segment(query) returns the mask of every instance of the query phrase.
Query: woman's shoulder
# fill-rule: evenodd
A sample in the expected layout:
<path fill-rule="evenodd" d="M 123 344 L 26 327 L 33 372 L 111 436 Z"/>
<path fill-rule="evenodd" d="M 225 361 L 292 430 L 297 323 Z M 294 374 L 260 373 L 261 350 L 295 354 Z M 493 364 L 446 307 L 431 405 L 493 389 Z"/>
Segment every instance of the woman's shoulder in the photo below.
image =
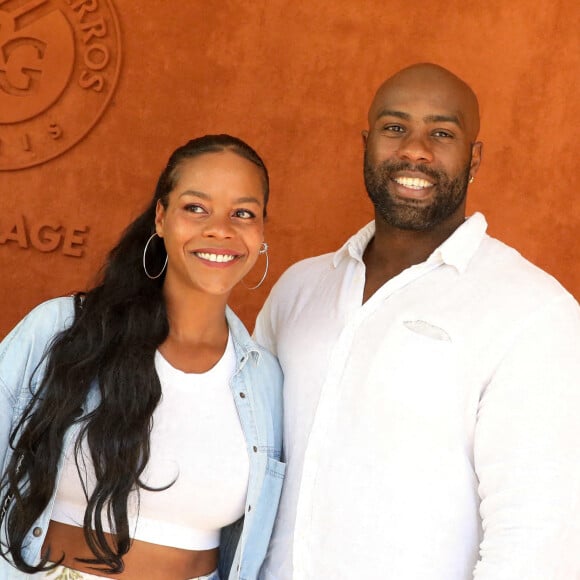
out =
<path fill-rule="evenodd" d="M 48 300 L 36 306 L 9 332 L 0 345 L 0 362 L 10 351 L 16 356 L 20 355 L 25 356 L 31 349 L 40 348 L 44 351 L 45 347 L 54 336 L 71 325 L 74 319 L 74 296 L 67 296 Z"/>
<path fill-rule="evenodd" d="M 254 361 L 254 365 L 252 365 L 258 373 L 269 376 L 270 380 L 274 379 L 281 383 L 282 379 L 282 373 L 280 365 L 277 358 L 268 350 L 263 346 L 256 342 L 250 335 L 245 326 L 232 310 L 228 306 L 227 313 L 227 317 L 230 330 L 234 339 L 234 343 L 241 352 L 241 357 L 246 356 Z"/>
<path fill-rule="evenodd" d="M 280 364 L 276 356 L 271 353 L 268 349 L 257 343 L 252 338 L 252 341 L 258 354 L 256 359 L 257 371 L 268 374 L 271 382 L 276 382 L 277 387 L 281 387 L 283 376 Z"/>
<path fill-rule="evenodd" d="M 53 334 L 71 325 L 74 319 L 75 309 L 74 304 L 75 296 L 67 296 L 50 299 L 41 303 L 32 309 L 21 321 L 18 326 L 23 326 L 27 328 L 33 327 L 36 332 L 44 332 Z"/>
<path fill-rule="evenodd" d="M 55 336 L 72 324 L 74 317 L 74 297 L 64 297 L 49 300 L 38 305 L 26 315 L 6 337 L 0 344 L 0 386 L 13 397 L 21 389 L 28 385 L 40 363 L 44 360 L 47 351 Z"/>

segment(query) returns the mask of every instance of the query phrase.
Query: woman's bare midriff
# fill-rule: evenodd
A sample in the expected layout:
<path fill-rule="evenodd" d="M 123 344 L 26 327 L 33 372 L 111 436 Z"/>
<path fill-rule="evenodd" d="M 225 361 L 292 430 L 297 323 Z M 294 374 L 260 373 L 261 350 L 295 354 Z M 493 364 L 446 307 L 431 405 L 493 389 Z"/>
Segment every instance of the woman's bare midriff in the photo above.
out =
<path fill-rule="evenodd" d="M 90 558 L 94 556 L 85 542 L 83 529 L 51 520 L 43 546 L 43 554 L 49 545 L 51 549 L 50 561 L 58 561 L 64 552 L 65 556 L 62 564 L 73 569 L 110 578 L 120 578 L 127 580 L 184 580 L 209 574 L 217 568 L 218 558 L 218 548 L 198 551 L 182 549 L 134 540 L 129 551 L 124 557 L 125 569 L 121 574 L 109 574 L 77 560 L 75 558 Z"/>

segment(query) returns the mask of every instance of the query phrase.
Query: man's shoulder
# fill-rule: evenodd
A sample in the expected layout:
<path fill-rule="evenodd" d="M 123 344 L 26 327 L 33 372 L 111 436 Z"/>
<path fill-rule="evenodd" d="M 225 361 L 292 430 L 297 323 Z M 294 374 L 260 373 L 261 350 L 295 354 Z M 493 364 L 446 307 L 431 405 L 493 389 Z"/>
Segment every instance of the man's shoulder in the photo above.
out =
<path fill-rule="evenodd" d="M 313 272 L 324 271 L 333 266 L 333 262 L 336 252 L 331 252 L 300 260 L 289 267 L 283 275 L 308 275 Z"/>
<path fill-rule="evenodd" d="M 522 255 L 518 250 L 496 238 L 486 235 L 483 240 L 479 250 L 469 269 L 476 275 L 481 275 L 482 282 L 497 290 L 503 287 L 506 291 L 534 297 L 537 300 L 544 300 L 569 293 L 555 277 Z"/>
<path fill-rule="evenodd" d="M 332 252 L 301 260 L 288 267 L 276 283 L 275 288 L 279 291 L 282 289 L 298 287 L 302 288 L 306 282 L 309 285 L 315 284 L 316 280 L 323 276 L 334 267 L 333 260 L 336 253 Z"/>

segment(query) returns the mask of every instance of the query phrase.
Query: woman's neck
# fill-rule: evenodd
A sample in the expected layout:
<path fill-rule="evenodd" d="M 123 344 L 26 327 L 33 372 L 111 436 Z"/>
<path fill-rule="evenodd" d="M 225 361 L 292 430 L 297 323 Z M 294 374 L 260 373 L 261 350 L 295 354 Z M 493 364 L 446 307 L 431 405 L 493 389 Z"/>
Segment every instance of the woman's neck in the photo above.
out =
<path fill-rule="evenodd" d="M 169 328 L 168 338 L 159 346 L 160 352 L 171 365 L 185 372 L 194 372 L 198 373 L 208 371 L 221 357 L 226 347 L 228 338 L 228 328 L 225 311 L 228 295 L 212 295 L 200 292 L 178 292 L 164 289 Z"/>

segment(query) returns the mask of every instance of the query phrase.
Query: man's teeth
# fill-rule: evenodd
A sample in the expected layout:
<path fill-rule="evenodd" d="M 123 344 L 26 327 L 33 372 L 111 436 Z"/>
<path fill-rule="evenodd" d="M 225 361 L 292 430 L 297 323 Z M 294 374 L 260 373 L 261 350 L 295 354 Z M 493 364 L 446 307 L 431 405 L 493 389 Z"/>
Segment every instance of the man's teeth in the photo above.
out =
<path fill-rule="evenodd" d="M 236 256 L 232 255 L 219 254 L 215 254 L 203 252 L 196 252 L 195 254 L 199 257 L 205 260 L 213 262 L 229 262 L 235 259 Z"/>
<path fill-rule="evenodd" d="M 433 185 L 432 183 L 424 179 L 412 177 L 397 177 L 393 180 L 402 186 L 409 188 L 418 190 L 429 187 Z"/>

